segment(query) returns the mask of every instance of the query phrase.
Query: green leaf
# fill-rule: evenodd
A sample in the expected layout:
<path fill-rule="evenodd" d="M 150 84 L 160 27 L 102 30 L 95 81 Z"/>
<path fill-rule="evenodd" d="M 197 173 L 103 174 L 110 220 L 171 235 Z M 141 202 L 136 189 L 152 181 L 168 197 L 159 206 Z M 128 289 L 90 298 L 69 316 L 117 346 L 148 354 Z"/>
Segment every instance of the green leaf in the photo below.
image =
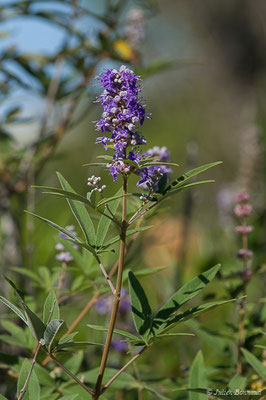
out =
<path fill-rule="evenodd" d="M 127 237 L 139 232 L 141 232 L 151 228 L 153 226 L 146 226 L 144 227 L 137 228 L 135 229 L 131 229 L 127 230 L 126 235 Z M 107 242 L 106 242 L 102 248 L 104 249 L 120 241 L 121 238 L 120 235 L 118 235 L 114 237 Z"/>
<path fill-rule="evenodd" d="M 48 324 L 44 333 L 44 343 L 49 353 L 51 353 L 55 347 L 58 343 L 60 338 L 67 332 L 67 328 L 65 322 L 62 320 L 57 320 L 55 319 Z"/>
<path fill-rule="evenodd" d="M 129 271 L 128 277 L 129 281 L 129 289 L 131 301 L 131 306 L 133 318 L 137 332 L 142 336 L 145 335 L 150 328 L 152 319 L 152 311 L 150 306 L 146 295 L 144 290 L 137 279 L 132 271 Z"/>
<path fill-rule="evenodd" d="M 66 343 L 72 340 L 78 333 L 79 332 L 74 332 L 69 334 L 65 336 L 64 336 L 61 338 L 60 339 L 58 343 L 59 345 L 62 344 Z"/>
<path fill-rule="evenodd" d="M 158 183 L 158 188 L 157 192 L 161 194 L 163 194 L 163 192 L 167 183 L 168 179 L 168 175 L 166 173 L 164 174 L 163 174 Z"/>
<path fill-rule="evenodd" d="M 196 168 L 184 174 L 174 181 L 169 184 L 164 191 L 164 195 L 165 194 L 169 191 L 182 185 L 188 180 L 209 169 L 210 168 L 211 168 L 222 163 L 223 162 L 219 161 L 217 162 L 209 163 L 202 166 Z"/>
<path fill-rule="evenodd" d="M 135 378 L 128 373 L 124 372 L 112 383 L 111 388 L 116 389 L 128 389 L 138 387 L 139 385 Z M 95 368 L 95 369 L 89 371 L 83 372 L 78 375 L 79 379 L 84 376 L 84 382 L 95 384 L 96 381 L 98 376 L 99 368 Z M 103 385 L 109 381 L 118 371 L 118 370 L 111 368 L 107 368 L 106 367 L 103 381 Z"/>
<path fill-rule="evenodd" d="M 0 335 L 0 338 L 4 341 L 9 341 L 9 342 L 13 341 L 13 344 L 21 345 L 21 347 L 25 347 L 30 349 L 31 351 L 32 347 L 32 341 L 28 339 L 27 335 L 25 335 L 25 331 L 20 327 L 16 324 L 11 321 L 7 320 L 3 320 L 2 319 L 1 324 L 4 328 L 4 329 L 8 331 L 12 337 L 10 335 L 8 338 L 4 335 Z"/>
<path fill-rule="evenodd" d="M 109 229 L 111 223 L 110 219 L 102 215 L 99 222 L 97 229 L 96 240 L 96 245 L 98 246 L 102 246 Z M 116 214 L 121 198 L 119 197 L 114 201 L 113 200 L 109 206 L 110 212 L 107 208 L 104 213 L 112 217 L 111 212 L 114 216 Z M 119 196 L 120 196 L 122 192 L 122 188 L 120 188 L 117 192 L 115 196 Z"/>
<path fill-rule="evenodd" d="M 28 277 L 33 280 L 36 284 L 41 285 L 42 283 L 42 281 L 40 277 L 34 272 L 28 269 L 19 267 L 12 267 L 12 271 L 16 271 L 15 272 L 23 275 Z"/>
<path fill-rule="evenodd" d="M 174 189 L 168 192 L 167 193 L 166 195 L 168 196 L 176 194 L 178 192 L 180 192 L 191 188 L 192 187 L 193 187 L 208 183 L 213 183 L 216 181 L 214 180 L 203 180 L 205 181 L 200 181 L 191 183 L 186 185 L 183 185 L 176 189 Z"/>
<path fill-rule="evenodd" d="M 159 329 L 157 335 L 158 333 L 160 334 L 171 329 L 177 324 L 200 315 L 200 314 L 218 306 L 226 304 L 231 302 L 241 300 L 239 299 L 232 299 L 228 300 L 225 300 L 213 302 L 208 303 L 197 306 L 187 310 L 186 311 L 175 316 L 170 319 Z"/>
<path fill-rule="evenodd" d="M 53 378 L 51 376 L 49 371 L 40 365 L 41 364 L 36 363 L 34 366 L 34 370 L 38 379 L 40 385 L 51 388 L 54 388 L 55 382 Z"/>
<path fill-rule="evenodd" d="M 43 321 L 46 325 L 48 320 L 50 317 L 50 321 L 55 319 L 59 319 L 60 317 L 60 313 L 56 295 L 54 290 L 51 290 L 46 299 L 45 302 L 43 310 Z M 53 310 L 51 316 L 51 318 L 50 315 L 52 308 Z"/>
<path fill-rule="evenodd" d="M 194 334 L 190 333 L 182 333 L 176 332 L 178 333 L 175 333 L 163 334 L 155 336 L 158 338 L 170 337 L 177 336 L 195 336 Z"/>
<path fill-rule="evenodd" d="M 82 242 L 80 238 L 74 235 L 69 231 L 68 231 L 62 227 L 51 221 L 47 219 L 36 214 L 32 213 L 28 211 L 24 211 L 27 213 L 39 219 L 60 232 L 64 233 L 65 235 L 69 237 L 69 240 L 74 243 L 80 246 L 85 248 L 90 252 L 94 254 L 95 254 L 95 251 L 93 247 L 92 247 L 88 244 L 84 242 Z"/>
<path fill-rule="evenodd" d="M 155 161 L 152 161 L 148 162 L 140 163 L 141 168 L 149 166 L 164 166 L 162 165 L 171 166 L 178 167 L 180 166 L 176 163 L 169 162 Z"/>
<path fill-rule="evenodd" d="M 85 197 L 73 192 L 64 190 L 59 188 L 48 187 L 44 186 L 32 186 L 32 187 L 45 190 L 43 193 L 48 194 L 58 195 L 59 196 L 74 200 L 74 201 L 78 201 L 95 210 L 95 209 L 90 201 Z"/>
<path fill-rule="evenodd" d="M 95 244 L 95 232 L 93 223 L 84 205 L 82 204 L 78 201 L 74 201 L 70 199 L 67 199 L 67 201 L 73 213 L 73 214 L 77 220 L 85 236 L 86 240 L 87 243 L 91 245 Z M 61 185 L 63 189 L 73 193 L 76 194 L 76 193 L 71 186 L 63 176 L 58 172 L 57 171 L 57 175 Z"/>
<path fill-rule="evenodd" d="M 114 329 L 114 333 L 122 336 L 126 337 L 135 341 L 139 341 L 140 339 L 140 338 L 130 333 L 123 330 L 118 329 Z M 108 331 L 108 328 L 103 326 L 94 325 L 90 324 L 87 324 L 88 327 L 99 331 Z"/>
<path fill-rule="evenodd" d="M 121 194 L 113 196 L 109 198 L 105 198 L 99 201 L 97 204 L 96 208 L 98 208 L 103 205 L 107 204 L 111 202 L 114 202 L 115 200 L 119 200 L 123 198 L 125 196 L 130 196 L 131 194 L 132 193 L 128 193 L 125 195 L 126 194 Z M 121 190 L 120 188 L 119 193 Z"/>
<path fill-rule="evenodd" d="M 76 351 L 74 355 L 72 357 L 68 357 L 66 361 L 64 363 L 65 367 L 71 371 L 72 373 L 76 375 L 78 372 L 80 370 L 84 354 L 84 352 L 80 350 L 78 351 Z M 61 370 L 60 375 L 61 378 L 62 376 L 65 380 L 69 380 L 69 376 L 65 373 L 67 372 Z"/>
<path fill-rule="evenodd" d="M 81 349 L 85 348 L 90 345 L 104 346 L 105 345 L 101 343 L 91 342 L 67 342 L 65 343 L 56 345 L 53 351 L 57 352 L 65 349 L 69 349 L 70 350 L 76 348 Z"/>
<path fill-rule="evenodd" d="M 19 309 L 13 304 L 6 299 L 4 297 L 0 296 L 0 301 L 13 311 L 26 325 L 27 323 L 27 321 L 25 315 L 21 312 L 23 311 Z"/>
<path fill-rule="evenodd" d="M 45 329 L 45 325 L 37 315 L 31 311 L 24 301 L 22 297 L 21 298 L 22 293 L 10 279 L 5 276 L 5 280 L 12 286 L 15 291 L 18 298 L 25 312 L 26 316 L 26 323 L 29 327 L 30 328 L 32 333 L 35 337 L 38 340 L 42 339 Z"/>
<path fill-rule="evenodd" d="M 26 392 L 23 398 L 25 400 L 40 400 L 40 386 L 35 371 L 33 370 L 30 378 L 29 381 Z M 30 361 L 24 359 L 20 372 L 17 387 L 17 395 L 19 396 L 20 392 L 23 387 L 26 380 L 31 367 L 31 365 Z"/>
<path fill-rule="evenodd" d="M 134 272 L 136 277 L 145 277 L 151 275 L 152 275 L 161 271 L 165 269 L 167 267 L 148 267 L 150 268 L 145 268 L 137 270 Z M 128 279 L 128 275 L 129 269 L 125 269 L 123 272 L 123 285 Z"/>
<path fill-rule="evenodd" d="M 213 332 L 208 330 L 203 326 L 196 320 L 190 319 L 191 320 L 185 322 L 185 325 L 192 329 L 205 343 L 212 347 L 214 351 L 222 353 L 224 353 L 225 349 L 231 344 L 231 342 L 228 337 L 223 337 L 218 333 L 220 332 Z"/>
<path fill-rule="evenodd" d="M 259 360 L 259 359 L 247 350 L 243 348 L 241 350 L 246 360 L 252 367 L 260 376 L 262 378 L 266 381 L 266 368 Z"/>
<path fill-rule="evenodd" d="M 0 400 L 9 400 L 7 398 L 0 394 Z"/>
<path fill-rule="evenodd" d="M 192 388 L 197 388 L 201 387 L 203 388 L 207 387 L 207 378 L 203 355 L 201 351 L 199 351 L 196 356 L 191 366 L 190 372 L 189 375 L 189 387 Z M 206 396 L 198 393 L 190 392 L 189 395 L 189 399 L 192 400 L 206 400 Z"/>
<path fill-rule="evenodd" d="M 66 395 L 62 397 L 58 398 L 58 400 L 73 400 L 77 398 L 78 394 L 73 394 L 75 395 Z"/>
<path fill-rule="evenodd" d="M 170 318 L 173 313 L 176 313 L 181 306 L 194 297 L 202 290 L 206 287 L 206 285 L 212 281 L 220 268 L 220 265 L 218 265 L 199 275 L 181 287 L 177 292 L 173 294 L 167 302 L 160 308 L 153 321 L 151 329 L 151 333 L 156 336 L 157 332 L 164 323 Z"/>
<path fill-rule="evenodd" d="M 247 378 L 236 373 L 230 381 L 228 385 L 229 388 L 234 391 L 237 389 L 244 390 L 246 386 Z"/>
<path fill-rule="evenodd" d="M 159 392 L 155 389 L 152 387 L 145 385 L 143 388 L 152 393 L 156 396 L 155 397 L 159 398 L 161 400 L 171 400 L 167 397 L 166 397 Z"/>

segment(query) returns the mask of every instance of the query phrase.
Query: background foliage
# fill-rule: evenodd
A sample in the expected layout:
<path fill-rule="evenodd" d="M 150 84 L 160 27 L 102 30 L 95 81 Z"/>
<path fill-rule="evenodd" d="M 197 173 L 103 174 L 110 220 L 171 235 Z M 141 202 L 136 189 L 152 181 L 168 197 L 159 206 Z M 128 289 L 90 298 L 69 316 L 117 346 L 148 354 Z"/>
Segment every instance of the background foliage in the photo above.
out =
<path fill-rule="evenodd" d="M 242 293 L 235 274 L 242 266 L 235 256 L 241 244 L 234 230 L 233 210 L 235 194 L 240 190 L 249 192 L 255 210 L 251 218 L 254 226 L 249 245 L 255 254 L 252 263 L 254 274 L 248 288 L 248 314 L 246 322 L 247 335 L 243 357 L 244 363 L 243 377 L 235 377 L 238 307 L 229 304 L 182 325 L 179 332 L 194 332 L 196 337 L 174 337 L 156 344 L 157 350 L 144 353 L 140 365 L 141 379 L 148 388 L 143 393 L 144 398 L 188 399 L 188 392 L 177 390 L 185 387 L 240 388 L 263 388 L 263 331 L 265 324 L 265 221 L 265 56 L 264 3 L 247 0 L 192 2 L 180 1 L 56 1 L 41 0 L 5 1 L 0 6 L 0 196 L 1 218 L 1 272 L 13 279 L 26 293 L 27 304 L 40 315 L 48 292 L 57 285 L 57 276 L 62 266 L 55 259 L 56 232 L 23 212 L 25 208 L 65 226 L 74 222 L 65 203 L 55 197 L 43 195 L 31 185 L 57 186 L 55 171 L 60 171 L 79 193 L 85 194 L 88 168 L 81 166 L 95 159 L 98 150 L 94 143 L 96 135 L 91 121 L 97 118 L 99 111 L 93 102 L 99 91 L 93 78 L 106 67 L 127 63 L 145 78 L 144 96 L 153 117 L 144 127 L 149 146 L 166 145 L 170 148 L 172 160 L 180 164 L 180 174 L 198 165 L 222 159 L 223 164 L 204 176 L 214 178 L 217 182 L 170 199 L 166 212 L 152 217 L 152 228 L 135 241 L 126 259 L 126 268 L 143 275 L 140 279 L 154 311 L 185 282 L 219 262 L 222 266 L 218 277 L 202 295 L 202 300 L 232 298 Z M 1 305 L 1 375 L 1 394 L 14 398 L 18 376 L 23 358 L 31 356 L 35 344 L 30 332 L 17 322 L 7 308 Z M 61 316 L 70 326 L 92 295 L 93 288 L 84 279 L 90 267 L 91 278 L 99 279 L 98 270 L 89 256 L 84 256 L 70 266 L 63 294 L 67 296 L 60 306 Z M 50 374 L 37 362 L 31 384 L 36 394 L 36 374 L 43 389 L 41 399 L 62 396 L 60 390 L 52 394 L 55 379 L 67 387 L 62 394 L 79 393 L 76 386 L 68 386 L 64 372 L 52 369 Z M 74 372 L 87 371 L 87 382 L 94 381 L 97 371 L 88 370 L 96 365 L 101 349 L 89 347 L 86 351 L 78 350 L 66 363 Z M 102 342 L 102 333 L 88 328 L 85 324 L 104 325 L 105 318 L 93 307 L 78 327 L 78 341 Z M 136 381 L 129 370 L 115 385 L 111 397 L 137 399 Z M 143 18 L 137 28 L 145 30 L 145 39 L 135 42 L 127 29 L 130 11 L 141 5 Z M 126 355 L 112 350 L 110 367 L 121 367 Z M 112 196 L 118 189 L 106 173 L 107 194 Z M 2 280 L 2 294 L 15 301 L 7 283 Z M 106 263 L 111 267 L 117 257 L 113 254 L 106 255 Z M 200 393 L 190 392 L 191 400 L 207 398 Z M 145 276 L 145 272 L 162 267 L 156 274 Z M 25 369 L 29 368 L 28 361 L 24 361 Z"/>

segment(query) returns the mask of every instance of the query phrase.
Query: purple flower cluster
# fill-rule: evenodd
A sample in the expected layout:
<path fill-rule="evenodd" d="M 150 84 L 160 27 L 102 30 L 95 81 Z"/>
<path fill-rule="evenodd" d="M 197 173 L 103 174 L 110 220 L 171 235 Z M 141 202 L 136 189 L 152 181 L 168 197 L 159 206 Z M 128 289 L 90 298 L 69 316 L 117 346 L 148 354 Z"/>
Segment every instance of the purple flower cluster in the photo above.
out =
<path fill-rule="evenodd" d="M 158 165 L 154 166 L 150 166 L 146 167 L 140 169 L 139 174 L 141 178 L 137 185 L 149 190 L 149 192 L 153 192 L 156 188 L 159 181 L 162 175 L 171 173 L 171 169 L 166 165 Z M 154 146 L 154 147 L 148 150 L 144 154 L 144 156 L 152 158 L 162 162 L 166 162 L 169 161 L 170 157 L 168 149 L 165 146 L 163 147 Z"/>
<path fill-rule="evenodd" d="M 151 193 L 155 190 L 160 179 L 163 174 L 168 174 L 171 172 L 170 168 L 164 165 L 148 166 L 143 168 L 139 167 L 139 162 L 143 160 L 160 161 L 165 162 L 169 160 L 169 153 L 166 147 L 155 147 L 143 153 L 139 151 L 139 146 L 147 143 L 146 140 L 136 129 L 137 124 L 143 125 L 144 119 L 150 116 L 145 111 L 143 100 L 139 100 L 139 94 L 142 88 L 138 85 L 141 78 L 125 66 L 121 66 L 119 70 L 113 69 L 109 69 L 99 75 L 98 79 L 104 89 L 103 93 L 100 95 L 96 101 L 101 103 L 104 111 L 99 121 L 95 121 L 96 129 L 102 132 L 111 132 L 108 136 L 104 135 L 98 138 L 96 143 L 102 143 L 106 151 L 111 147 L 114 151 L 114 155 L 111 162 L 106 164 L 115 182 L 119 174 L 127 175 L 134 172 L 141 178 L 137 184 Z M 132 161 L 136 164 L 132 166 Z"/>
<path fill-rule="evenodd" d="M 61 242 L 58 242 L 55 247 L 58 252 L 58 253 L 55 258 L 62 263 L 67 264 L 73 260 L 73 258 L 70 252 L 66 251 L 65 247 L 64 246 Z M 65 227 L 65 229 L 72 233 L 72 234 L 77 235 L 75 228 L 73 225 L 70 225 Z M 65 239 L 69 239 L 69 237 L 63 233 L 61 233 L 60 232 L 59 237 Z M 73 247 L 77 249 L 79 247 L 74 243 L 73 242 Z"/>
<path fill-rule="evenodd" d="M 103 92 L 96 101 L 101 103 L 104 110 L 100 120 L 95 122 L 96 129 L 102 132 L 111 132 L 111 137 L 104 135 L 97 139 L 97 143 L 102 143 L 105 149 L 114 148 L 114 153 L 113 162 L 109 163 L 109 168 L 114 180 L 116 180 L 119 173 L 125 174 L 129 173 L 132 169 L 131 165 L 126 163 L 126 159 L 133 161 L 140 159 L 140 155 L 137 146 L 146 144 L 146 140 L 136 129 L 136 123 L 142 125 L 147 114 L 144 107 L 143 101 L 138 98 L 141 87 L 137 84 L 141 79 L 131 70 L 122 65 L 119 70 L 113 69 L 108 69 L 98 77 L 101 84 L 104 88 Z M 128 155 L 127 148 L 132 148 Z"/>

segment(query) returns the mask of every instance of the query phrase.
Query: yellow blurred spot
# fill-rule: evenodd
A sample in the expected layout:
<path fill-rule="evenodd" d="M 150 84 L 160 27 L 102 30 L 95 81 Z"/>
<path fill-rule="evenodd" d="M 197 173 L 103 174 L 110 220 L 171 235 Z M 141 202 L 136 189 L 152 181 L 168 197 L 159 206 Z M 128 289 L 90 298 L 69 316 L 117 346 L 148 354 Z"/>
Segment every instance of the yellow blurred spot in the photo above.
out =
<path fill-rule="evenodd" d="M 135 59 L 135 53 L 133 49 L 125 40 L 119 39 L 114 42 L 114 49 L 119 56 L 126 61 L 131 61 L 134 57 Z"/>

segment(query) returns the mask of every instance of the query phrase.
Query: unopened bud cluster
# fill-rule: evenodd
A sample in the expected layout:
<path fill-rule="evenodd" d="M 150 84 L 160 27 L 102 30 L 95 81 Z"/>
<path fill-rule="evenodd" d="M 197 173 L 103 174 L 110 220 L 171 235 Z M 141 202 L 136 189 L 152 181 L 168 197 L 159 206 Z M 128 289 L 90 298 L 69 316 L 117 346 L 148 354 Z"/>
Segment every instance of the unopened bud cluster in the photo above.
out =
<path fill-rule="evenodd" d="M 106 185 L 100 185 L 101 177 L 95 177 L 93 174 L 92 176 L 88 178 L 88 186 L 92 187 L 91 192 L 96 191 L 97 191 L 101 193 L 106 187 Z"/>
<path fill-rule="evenodd" d="M 251 259 L 253 256 L 253 252 L 247 248 L 247 237 L 253 230 L 253 225 L 248 225 L 246 220 L 251 214 L 253 207 L 248 203 L 249 199 L 249 195 L 245 193 L 239 193 L 236 198 L 237 203 L 234 209 L 234 212 L 237 218 L 241 221 L 241 225 L 235 227 L 236 232 L 242 235 L 243 248 L 238 251 L 237 256 L 241 259 L 245 261 Z"/>

